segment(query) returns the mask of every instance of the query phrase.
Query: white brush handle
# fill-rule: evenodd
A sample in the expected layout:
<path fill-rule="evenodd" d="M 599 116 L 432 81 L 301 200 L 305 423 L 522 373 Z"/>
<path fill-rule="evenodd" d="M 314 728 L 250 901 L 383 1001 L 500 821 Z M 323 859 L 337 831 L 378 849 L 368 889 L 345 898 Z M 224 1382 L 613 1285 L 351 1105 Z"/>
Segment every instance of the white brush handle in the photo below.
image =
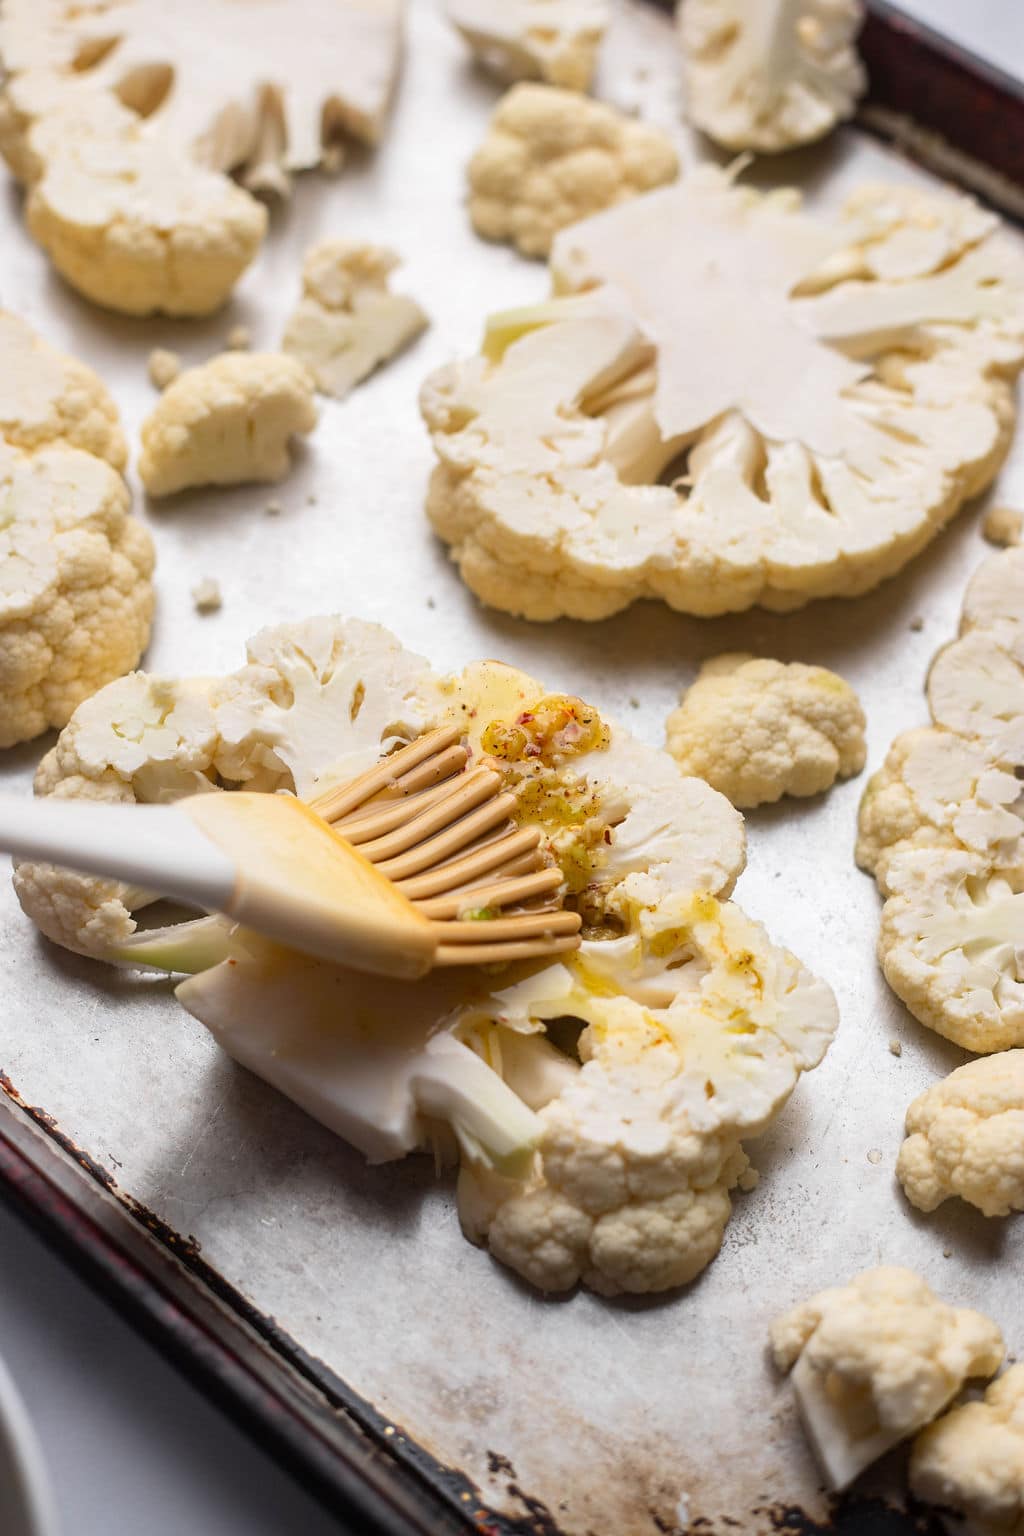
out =
<path fill-rule="evenodd" d="M 233 861 L 202 832 L 189 816 L 172 806 L 111 805 L 80 800 L 45 797 L 33 799 L 2 796 L 0 800 L 0 850 L 19 857 L 41 860 L 90 874 L 104 875 L 212 911 L 224 911 L 229 904 L 237 881 Z"/>

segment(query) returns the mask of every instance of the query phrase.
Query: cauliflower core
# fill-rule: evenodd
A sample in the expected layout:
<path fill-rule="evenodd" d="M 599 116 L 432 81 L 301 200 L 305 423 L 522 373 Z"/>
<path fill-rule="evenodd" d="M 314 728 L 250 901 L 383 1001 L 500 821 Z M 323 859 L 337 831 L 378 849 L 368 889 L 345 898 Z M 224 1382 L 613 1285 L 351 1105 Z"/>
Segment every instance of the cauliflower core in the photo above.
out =
<path fill-rule="evenodd" d="M 289 445 L 292 435 L 311 433 L 317 419 L 312 380 L 302 363 L 284 355 L 228 352 L 182 373 L 170 384 L 142 426 L 139 473 L 148 494 L 158 498 L 196 485 L 278 481 L 285 476 L 290 466 Z"/>
<path fill-rule="evenodd" d="M 129 314 L 204 315 L 221 306 L 256 253 L 267 227 L 266 209 L 224 175 L 203 168 L 112 97 L 91 90 L 32 80 L 22 90 L 25 119 L 11 119 L 11 102 L 0 99 L 0 147 L 16 172 L 29 182 L 26 210 L 29 229 L 65 280 L 94 303 Z"/>
<path fill-rule="evenodd" d="M 420 401 L 438 455 L 426 511 L 474 593 L 493 606 L 534 619 L 607 617 L 641 597 L 659 597 L 682 611 L 708 615 L 762 605 L 788 610 L 822 595 L 859 595 L 903 567 L 995 473 L 1008 447 L 1014 419 L 1012 382 L 1024 362 L 1024 261 L 993 218 L 968 199 L 881 184 L 861 188 L 832 222 L 803 215 L 795 191 L 759 194 L 704 166 L 674 187 L 645 195 L 566 229 L 555 240 L 551 261 L 556 299 L 491 318 L 482 355 L 445 367 L 427 380 Z"/>
<path fill-rule="evenodd" d="M 448 0 L 447 14 L 481 64 L 501 80 L 540 79 L 552 85 L 576 91 L 587 91 L 593 76 L 597 55 L 610 16 L 606 0 L 475 0 Z"/>
<path fill-rule="evenodd" d="M 855 1479 L 864 1468 L 935 1418 L 970 1378 L 991 1376 L 1003 1361 L 1003 1340 L 996 1325 L 977 1311 L 951 1307 L 936 1296 L 924 1280 L 906 1268 L 882 1267 L 865 1271 L 845 1286 L 824 1290 L 777 1319 L 771 1330 L 771 1351 L 778 1370 L 793 1371 L 794 1390 L 808 1437 L 832 1489 L 842 1489 Z"/>
<path fill-rule="evenodd" d="M 675 179 L 679 168 L 677 152 L 664 132 L 569 90 L 540 85 L 523 84 L 513 87 L 499 102 L 486 136 L 468 164 L 469 212 L 475 231 L 486 239 L 512 242 L 525 256 L 547 256 L 555 235 L 568 225 Z"/>
<path fill-rule="evenodd" d="M 389 275 L 399 262 L 398 256 L 387 248 L 328 238 L 308 250 L 303 263 L 303 296 L 288 320 L 282 343 L 283 352 L 298 359 L 309 371 L 321 392 L 339 399 L 414 340 L 429 323 L 425 313 L 413 298 L 389 292 Z"/>
<path fill-rule="evenodd" d="M 785 1104 L 801 1073 L 820 1061 L 836 1025 L 832 993 L 726 898 L 743 864 L 742 820 L 725 799 L 571 695 L 549 694 L 527 674 L 491 661 L 442 678 L 376 626 L 327 617 L 263 632 L 250 643 L 248 666 L 226 678 L 171 681 L 134 674 L 96 695 L 79 710 L 39 769 L 37 792 L 149 801 L 240 787 L 312 797 L 371 765 L 381 754 L 429 727 L 457 721 L 474 753 L 491 753 L 516 798 L 518 819 L 541 826 L 547 855 L 562 867 L 569 901 L 584 914 L 585 942 L 563 963 L 529 962 L 494 971 L 439 971 L 422 983 L 392 983 L 325 965 L 240 935 L 226 940 L 216 918 L 130 941 L 140 892 L 24 863 L 14 877 L 21 904 L 51 939 L 88 954 L 197 970 L 179 990 L 181 1000 L 237 1058 L 277 1085 L 373 1159 L 398 1157 L 437 1138 L 429 1108 L 437 1054 L 468 1052 L 488 1069 L 483 1079 L 529 1115 L 530 1156 L 511 1160 L 477 1151 L 478 1132 L 462 1121 L 459 1205 L 465 1231 L 542 1290 L 565 1290 L 580 1280 L 604 1292 L 659 1290 L 691 1280 L 717 1252 L 730 1211 L 730 1192 L 748 1168 L 742 1142 L 763 1132 Z M 546 1038 L 554 1020 L 579 1031 L 578 1053 Z M 484 889 L 476 919 L 489 920 Z"/>
<path fill-rule="evenodd" d="M 859 773 L 865 762 L 864 714 L 854 690 L 829 669 L 729 653 L 707 661 L 667 722 L 667 749 L 684 771 L 705 779 L 741 809 L 779 800 L 784 795 L 809 796 L 830 788 L 837 778 Z"/>
<path fill-rule="evenodd" d="M 959 1196 L 992 1218 L 1024 1210 L 1024 1049 L 1015 1049 L 970 1062 L 924 1092 L 909 1107 L 906 1119 L 907 1138 L 899 1151 L 896 1172 L 907 1198 L 918 1208 L 930 1213 L 950 1197 Z"/>
<path fill-rule="evenodd" d="M 104 684 L 136 665 L 149 639 L 154 599 L 150 581 L 155 552 L 148 532 L 129 512 L 130 496 L 120 473 L 127 455 L 114 404 L 99 378 L 84 365 L 53 350 L 16 317 L 0 313 L 0 748 L 29 740 L 50 728 L 64 726 L 79 703 Z"/>
<path fill-rule="evenodd" d="M 921 1022 L 971 1051 L 992 1052 L 1024 1045 L 1024 799 L 1019 775 L 1024 764 L 1024 549 L 1014 548 L 989 556 L 967 586 L 959 639 L 944 647 L 933 660 L 926 687 L 934 726 L 905 732 L 894 740 L 884 765 L 869 781 L 861 804 L 856 854 L 859 865 L 873 874 L 884 897 L 878 953 L 888 983 Z"/>
<path fill-rule="evenodd" d="M 727 0 L 684 0 L 678 12 L 688 116 L 694 124 L 724 147 L 735 150 L 778 151 L 820 139 L 840 121 L 851 116 L 868 80 L 853 43 L 864 16 L 860 0 Z"/>
<path fill-rule="evenodd" d="M 972 1401 L 955 1408 L 924 1430 L 914 1443 L 909 1470 L 910 1486 L 918 1498 L 964 1513 L 981 1530 L 1019 1536 L 1024 1530 L 1024 1364 L 1015 1364 L 989 1386 L 982 1401 Z"/>

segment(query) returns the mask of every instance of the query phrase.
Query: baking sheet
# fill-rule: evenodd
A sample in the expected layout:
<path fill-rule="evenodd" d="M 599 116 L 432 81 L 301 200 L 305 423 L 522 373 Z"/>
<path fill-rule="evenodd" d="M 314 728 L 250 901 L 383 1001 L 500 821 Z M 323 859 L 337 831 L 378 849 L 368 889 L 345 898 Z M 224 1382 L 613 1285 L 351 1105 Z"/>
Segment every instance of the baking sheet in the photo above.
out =
<path fill-rule="evenodd" d="M 817 800 L 749 815 L 749 863 L 737 900 L 837 990 L 842 1029 L 823 1066 L 804 1081 L 774 1131 L 751 1149 L 762 1182 L 737 1202 L 720 1257 L 687 1292 L 655 1300 L 541 1299 L 460 1236 L 451 1183 L 435 1181 L 428 1159 L 375 1169 L 226 1058 L 159 981 L 119 974 L 46 946 L 24 918 L 0 872 L 0 1065 L 27 1102 L 42 1106 L 139 1201 L 199 1246 L 206 1262 L 441 1462 L 465 1472 L 493 1507 L 594 1536 L 681 1530 L 698 1518 L 770 1530 L 780 1505 L 823 1511 L 819 1480 L 763 1347 L 768 1322 L 782 1306 L 875 1262 L 910 1263 L 949 1299 L 988 1310 L 1019 1349 L 1024 1222 L 989 1223 L 960 1204 L 927 1218 L 909 1214 L 892 1173 L 906 1102 L 964 1055 L 915 1024 L 883 984 L 873 958 L 879 903 L 873 882 L 853 867 L 852 846 L 861 779 Z M 897 731 L 927 719 L 920 686 L 932 651 L 954 633 L 964 582 L 986 552 L 973 507 L 902 576 L 858 603 L 820 603 L 800 614 L 696 621 L 646 603 L 604 624 L 535 626 L 481 610 L 461 585 L 421 514 L 432 456 L 414 400 L 428 370 L 476 344 L 484 314 L 545 293 L 544 268 L 474 239 L 462 206 L 465 160 L 481 136 L 497 90 L 470 68 L 432 0 L 412 0 L 407 65 L 391 134 L 375 158 L 355 153 L 340 179 L 305 178 L 229 308 L 208 323 L 137 322 L 101 314 L 65 290 L 21 228 L 16 193 L 7 188 L 0 248 L 0 300 L 97 368 L 117 395 L 131 439 L 156 397 L 144 374 L 149 349 L 169 345 L 191 363 L 211 355 L 237 323 L 250 327 L 254 346 L 275 346 L 296 291 L 301 253 L 311 240 L 335 232 L 393 244 L 406 258 L 397 282 L 424 302 L 434 324 L 412 350 L 342 404 L 324 402 L 319 429 L 282 486 L 192 495 L 143 508 L 158 544 L 159 617 L 146 665 L 173 673 L 227 671 L 242 663 L 245 637 L 261 625 L 332 610 L 385 622 L 440 667 L 498 654 L 556 686 L 581 693 L 655 743 L 681 686 L 707 654 L 739 648 L 836 667 L 858 687 L 868 713 L 871 769 Z M 678 120 L 676 64 L 669 20 L 624 0 L 606 54 L 600 94 L 674 127 Z M 812 202 L 833 203 L 862 178 L 929 179 L 851 130 L 823 147 L 788 156 L 758 176 L 801 183 Z M 3 755 L 0 786 L 26 792 L 46 740 Z M 207 574 L 222 583 L 223 611 L 196 617 L 188 589 Z M 1024 444 L 999 480 L 999 499 L 1024 498 Z M 899 1489 L 891 1466 L 868 1487 Z M 676 129 L 688 160 L 703 151 Z"/>

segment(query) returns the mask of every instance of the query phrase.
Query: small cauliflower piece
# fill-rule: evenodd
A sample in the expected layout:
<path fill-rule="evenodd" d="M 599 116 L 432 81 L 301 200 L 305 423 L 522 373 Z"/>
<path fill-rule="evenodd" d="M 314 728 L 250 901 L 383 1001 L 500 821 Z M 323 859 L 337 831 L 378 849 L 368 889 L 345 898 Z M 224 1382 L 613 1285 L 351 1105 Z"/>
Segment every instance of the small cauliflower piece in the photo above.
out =
<path fill-rule="evenodd" d="M 203 614 L 218 611 L 222 606 L 223 599 L 219 583 L 215 578 L 203 577 L 191 590 L 191 595 L 194 607 L 198 612 Z"/>
<path fill-rule="evenodd" d="M 426 314 L 413 298 L 389 291 L 389 275 L 400 262 L 397 254 L 386 248 L 340 239 L 327 239 L 308 249 L 302 266 L 303 297 L 289 318 L 282 342 L 282 352 L 298 359 L 309 371 L 321 392 L 339 399 L 410 343 L 429 324 Z"/>
<path fill-rule="evenodd" d="M 588 90 L 595 68 L 598 51 L 609 21 L 608 0 L 448 0 L 447 14 L 481 64 L 504 82 L 538 79 L 555 86 L 577 91 Z"/>
<path fill-rule="evenodd" d="M 771 1351 L 777 1369 L 791 1372 L 795 1393 L 807 1435 L 831 1488 L 846 1488 L 866 1467 L 935 1418 L 971 1378 L 992 1376 L 1003 1360 L 1004 1346 L 998 1327 L 978 1311 L 951 1307 L 935 1295 L 923 1279 L 906 1268 L 880 1267 L 862 1272 L 845 1286 L 826 1289 L 779 1317 L 771 1327 Z"/>
<path fill-rule="evenodd" d="M 897 1176 L 910 1203 L 929 1213 L 956 1195 L 992 1218 L 1024 1210 L 1024 1049 L 1014 1049 L 967 1063 L 914 1099 L 906 1114 L 906 1137 L 896 1163 Z"/>
<path fill-rule="evenodd" d="M 149 379 L 156 388 L 163 391 L 177 378 L 182 370 L 181 357 L 168 349 L 157 348 L 150 353 L 147 363 L 147 371 Z"/>
<path fill-rule="evenodd" d="M 982 524 L 983 536 L 991 543 L 1005 547 L 1010 547 L 1021 543 L 1024 530 L 1024 514 L 1020 510 L 997 504 L 986 512 Z"/>
<path fill-rule="evenodd" d="M 169 387 L 142 425 L 139 473 L 148 494 L 157 498 L 199 485 L 279 481 L 290 469 L 289 443 L 292 435 L 311 433 L 317 419 L 312 380 L 301 362 L 277 353 L 228 353 L 182 373 Z"/>
<path fill-rule="evenodd" d="M 791 188 L 760 194 L 713 167 L 701 165 L 679 182 L 580 221 L 556 235 L 550 264 L 555 295 L 548 301 L 491 317 L 480 354 L 448 365 L 426 379 L 420 400 L 438 460 L 428 491 L 427 514 L 472 590 L 487 604 L 534 620 L 607 618 L 640 598 L 657 598 L 684 612 L 710 616 L 760 605 L 786 611 L 821 596 L 858 596 L 905 566 L 997 471 L 1012 438 L 1014 378 L 1024 363 L 1024 259 L 995 219 L 968 199 L 879 183 L 858 189 L 839 216 L 808 217 Z M 519 150 L 496 213 L 500 221 L 514 208 L 525 151 Z M 559 200 L 546 192 L 544 220 Z"/>
<path fill-rule="evenodd" d="M 800 663 L 784 663 L 737 653 L 718 656 L 704 663 L 695 682 L 682 694 L 680 706 L 667 719 L 667 749 L 683 771 L 705 779 L 741 809 L 776 801 L 784 795 L 811 796 L 830 788 L 837 778 L 859 774 L 866 758 L 865 717 L 854 689 L 833 671 Z"/>
<path fill-rule="evenodd" d="M 1019 775 L 1024 763 L 1024 549 L 1013 548 L 987 558 L 969 583 L 963 606 L 960 638 L 940 650 L 929 671 L 927 693 L 934 726 L 905 733 L 895 740 L 883 766 L 870 780 L 861 803 L 856 857 L 873 874 L 885 899 L 877 950 L 887 981 L 920 1021 L 967 1049 L 986 1053 L 1024 1045 L 1024 802 Z"/>
<path fill-rule="evenodd" d="M 468 166 L 469 212 L 475 231 L 488 240 L 513 242 L 524 256 L 547 256 L 556 234 L 570 224 L 676 179 L 679 169 L 677 152 L 664 132 L 575 92 L 544 85 L 522 84 L 513 87 L 498 103 L 486 136 Z"/>
<path fill-rule="evenodd" d="M 979 1531 L 1020 1536 L 1024 1529 L 1024 1362 L 1013 1365 L 987 1388 L 984 1399 L 959 1405 L 925 1429 L 915 1441 L 909 1467 L 910 1488 L 919 1499 L 964 1513 Z"/>
<path fill-rule="evenodd" d="M 116 470 L 123 470 L 127 460 L 127 449 L 116 406 L 104 384 L 92 370 L 72 357 L 58 352 L 32 330 L 25 320 L 0 310 L 0 437 L 12 446 L 30 450 L 60 441 L 106 461 Z"/>
<path fill-rule="evenodd" d="M 37 791 L 154 802 L 237 786 L 310 798 L 368 767 L 397 744 L 432 726 L 458 723 L 475 755 L 492 748 L 515 800 L 515 818 L 540 827 L 544 854 L 564 870 L 568 901 L 583 913 L 587 938 L 564 962 L 439 972 L 416 986 L 362 976 L 275 948 L 209 919 L 133 938 L 133 910 L 147 895 L 23 862 L 14 879 L 24 909 L 57 942 L 108 960 L 195 972 L 178 997 L 233 1055 L 377 1161 L 441 1143 L 436 1126 L 452 1127 L 461 1157 L 459 1211 L 467 1233 L 542 1290 L 566 1289 L 581 1281 L 607 1293 L 655 1291 L 687 1282 L 715 1257 L 730 1210 L 730 1192 L 749 1172 L 742 1141 L 762 1134 L 827 1047 L 837 1023 L 833 994 L 726 899 L 744 862 L 742 819 L 723 797 L 572 695 L 551 693 L 518 669 L 486 661 L 441 678 L 376 626 L 324 618 L 265 631 L 250 642 L 248 666 L 227 678 L 172 681 L 133 674 L 85 702 L 39 767 Z M 555 1019 L 579 1022 L 581 1063 L 546 1037 Z"/>
<path fill-rule="evenodd" d="M 82 91 L 44 111 L 26 135 L 33 174 L 26 203 L 27 226 L 65 280 L 93 302 L 127 314 L 205 315 L 220 307 L 255 254 L 267 228 L 266 209 L 224 175 L 199 166 L 113 98 Z"/>
<path fill-rule="evenodd" d="M 865 13 L 861 0 L 714 0 L 683 0 L 677 12 L 682 50 L 687 115 L 694 124 L 726 149 L 777 152 L 820 139 L 851 114 L 867 86 L 867 77 L 854 43 Z"/>
<path fill-rule="evenodd" d="M 0 316 L 0 749 L 33 738 L 49 728 L 64 726 L 77 706 L 94 691 L 136 665 L 149 639 L 154 600 L 151 580 L 155 552 L 148 530 L 129 513 L 129 490 L 118 472 L 127 455 L 114 404 L 98 377 L 89 368 L 53 350 L 12 315 Z"/>

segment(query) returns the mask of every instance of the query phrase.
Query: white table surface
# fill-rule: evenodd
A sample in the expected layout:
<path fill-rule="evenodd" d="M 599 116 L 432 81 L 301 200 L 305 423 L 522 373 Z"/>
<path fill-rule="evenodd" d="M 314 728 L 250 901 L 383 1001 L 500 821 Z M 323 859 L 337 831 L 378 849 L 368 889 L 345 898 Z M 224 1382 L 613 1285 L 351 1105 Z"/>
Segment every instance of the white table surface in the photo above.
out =
<path fill-rule="evenodd" d="M 335 1536 L 343 1528 L 168 1365 L 11 1214 L 0 1206 L 0 1349 L 22 1393 L 43 1446 L 63 1522 L 63 1536 L 260 1536 Z M 1014 72 L 1024 75 L 1024 5 L 1010 0 L 901 0 L 903 8 Z"/>

